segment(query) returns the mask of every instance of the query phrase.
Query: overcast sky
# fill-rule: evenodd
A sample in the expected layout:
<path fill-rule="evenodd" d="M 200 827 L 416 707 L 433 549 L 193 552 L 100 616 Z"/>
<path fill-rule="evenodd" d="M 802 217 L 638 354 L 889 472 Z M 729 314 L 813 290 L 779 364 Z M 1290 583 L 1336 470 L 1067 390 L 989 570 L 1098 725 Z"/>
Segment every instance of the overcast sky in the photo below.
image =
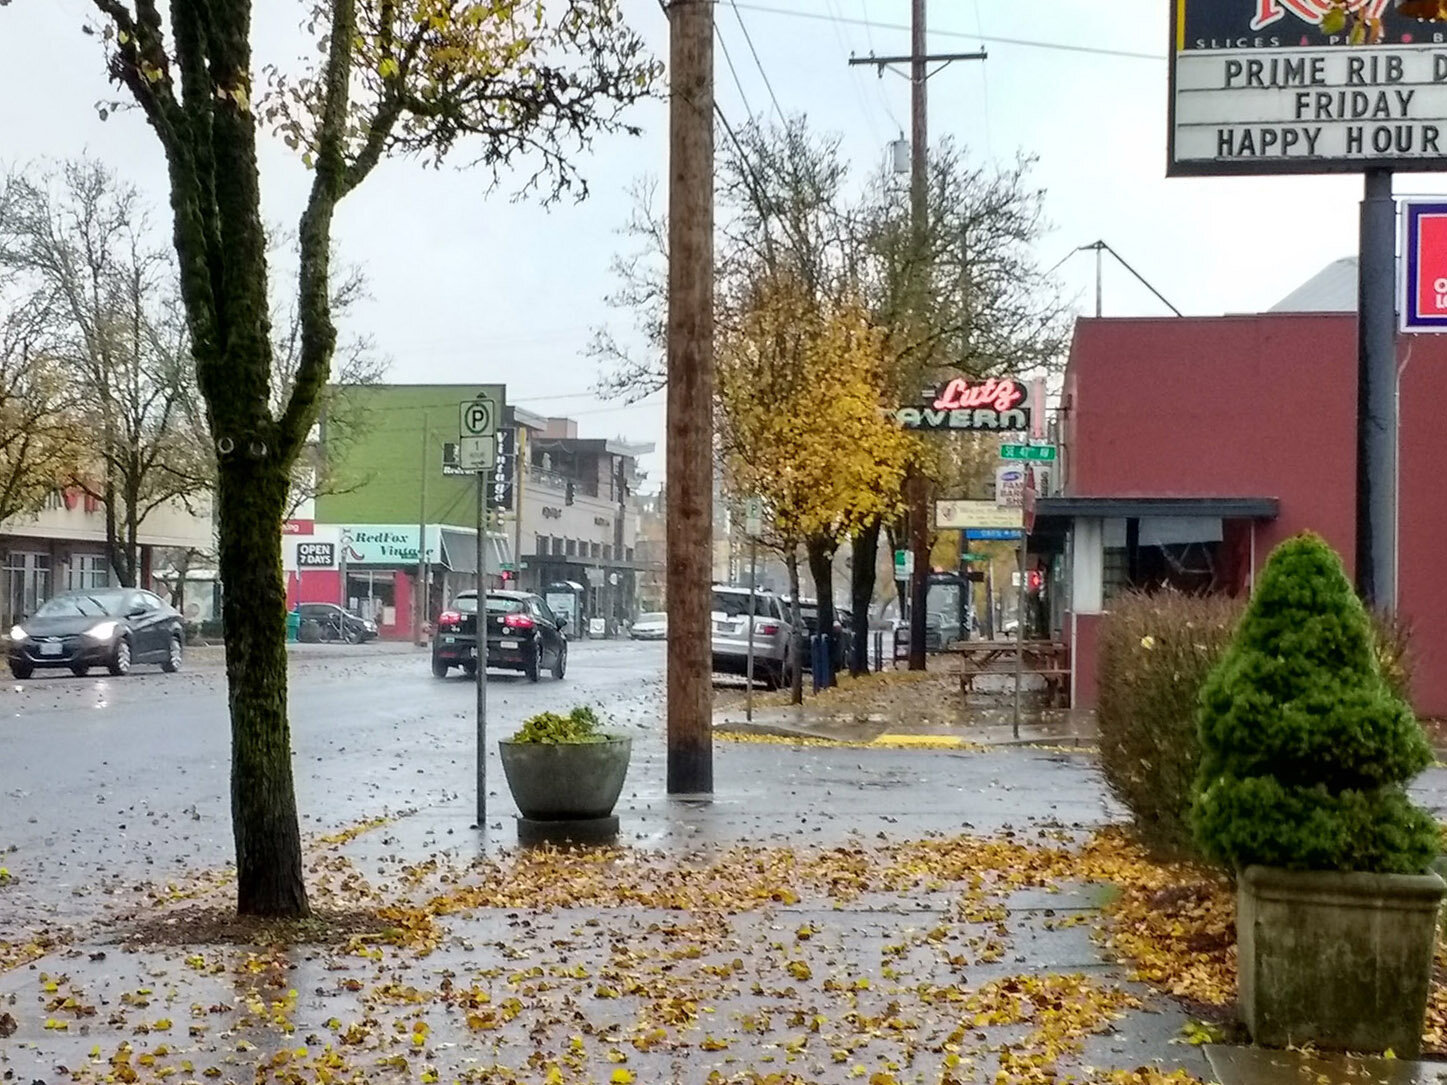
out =
<path fill-rule="evenodd" d="M 1044 5 L 998 0 L 932 0 L 930 47 L 935 53 L 987 47 L 989 61 L 955 64 L 930 81 L 932 135 L 952 135 L 980 159 L 1010 160 L 1021 150 L 1035 155 L 1053 229 L 1039 250 L 1045 267 L 1098 238 L 1107 241 L 1186 314 L 1255 311 L 1269 306 L 1331 260 L 1355 251 L 1359 177 L 1165 180 L 1167 4 L 1154 0 L 1056 0 Z M 503 381 L 511 400 L 533 411 L 574 415 L 584 434 L 659 442 L 659 453 L 644 463 L 657 479 L 662 474 L 663 410 L 659 401 L 612 409 L 590 396 L 597 369 L 583 352 L 593 328 L 611 322 L 624 334 L 628 322 L 602 304 L 633 178 L 666 172 L 666 107 L 660 101 L 636 109 L 643 137 L 603 139 L 583 167 L 594 189 L 588 202 L 545 209 L 486 194 L 483 175 L 401 161 L 388 163 L 345 201 L 335 227 L 344 258 L 364 266 L 374 298 L 355 313 L 351 330 L 374 334 L 396 381 Z M 842 136 L 844 153 L 861 175 L 875 168 L 908 120 L 909 88 L 904 77 L 846 65 L 849 55 L 907 53 L 909 0 L 738 0 L 718 0 L 716 21 L 743 88 L 742 98 L 719 51 L 718 90 L 722 108 L 734 124 L 775 110 L 766 81 L 784 112 L 805 112 L 815 127 Z M 106 84 L 99 45 L 80 31 L 92 0 L 17 0 L 0 10 L 0 159 L 11 164 L 90 151 L 165 203 L 160 147 L 135 111 L 99 121 L 94 104 L 118 93 Z M 284 147 L 269 139 L 262 154 L 267 219 L 294 225 L 309 177 Z M 297 24 L 309 0 L 256 0 L 257 60 L 287 62 L 295 55 Z M 1166 309 L 1122 270 L 1107 263 L 1104 285 L 1106 315 L 1165 315 Z M 1084 310 L 1094 305 L 1094 257 L 1083 252 L 1065 261 L 1059 277 Z M 625 8 L 660 56 L 666 55 L 667 26 L 656 0 L 625 0 Z M 1442 191 L 1441 176 L 1400 178 L 1397 191 Z M 998 39 L 1065 42 L 1106 52 L 1062 51 Z"/>

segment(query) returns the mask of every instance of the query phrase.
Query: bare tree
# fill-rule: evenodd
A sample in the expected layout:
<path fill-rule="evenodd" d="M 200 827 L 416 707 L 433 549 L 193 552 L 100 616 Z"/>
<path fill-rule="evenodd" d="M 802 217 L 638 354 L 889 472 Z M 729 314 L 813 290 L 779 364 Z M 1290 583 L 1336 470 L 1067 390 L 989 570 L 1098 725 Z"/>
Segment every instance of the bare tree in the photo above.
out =
<path fill-rule="evenodd" d="M 163 506 L 177 502 L 189 504 L 209 488 L 208 455 L 195 419 L 189 340 L 178 302 L 174 260 L 166 250 L 154 246 L 147 211 L 138 192 L 97 161 L 77 159 L 45 172 L 12 177 L 13 212 L 0 227 L 0 257 L 44 304 L 49 320 L 48 339 L 73 384 L 76 413 L 88 437 L 73 482 L 100 502 L 104 511 L 108 562 L 120 583 L 135 587 L 141 571 L 139 535 L 144 519 Z"/>

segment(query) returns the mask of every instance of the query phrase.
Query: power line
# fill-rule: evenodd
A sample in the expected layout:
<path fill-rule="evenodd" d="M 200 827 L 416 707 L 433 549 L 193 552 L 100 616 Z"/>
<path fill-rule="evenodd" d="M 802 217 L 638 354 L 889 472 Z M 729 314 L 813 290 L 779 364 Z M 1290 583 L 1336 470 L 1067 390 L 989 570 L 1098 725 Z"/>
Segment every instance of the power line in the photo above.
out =
<path fill-rule="evenodd" d="M 715 35 L 723 52 L 726 63 L 747 114 L 753 120 L 753 112 L 730 54 L 721 29 L 715 24 Z"/>
<path fill-rule="evenodd" d="M 787 128 L 787 120 L 776 96 L 770 80 L 760 58 L 736 0 L 730 0 L 735 16 L 744 35 L 747 44 L 762 78 L 777 115 L 782 125 Z"/>
<path fill-rule="evenodd" d="M 1021 38 L 1006 37 L 994 35 L 988 36 L 948 30 L 930 29 L 933 36 L 978 40 L 990 43 L 1068 52 L 1165 62 L 1165 54 L 1160 54 Z M 730 0 L 738 7 L 757 12 L 828 22 L 832 17 L 823 13 L 793 10 L 739 0 Z M 905 25 L 839 17 L 841 22 L 878 29 L 908 32 L 910 28 Z"/>

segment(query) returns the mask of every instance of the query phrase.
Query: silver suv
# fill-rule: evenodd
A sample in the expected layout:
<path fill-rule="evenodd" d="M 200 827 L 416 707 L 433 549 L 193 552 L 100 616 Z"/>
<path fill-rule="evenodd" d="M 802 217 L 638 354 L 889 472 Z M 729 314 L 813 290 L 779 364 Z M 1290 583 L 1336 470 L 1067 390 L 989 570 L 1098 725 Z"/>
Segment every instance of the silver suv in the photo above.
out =
<path fill-rule="evenodd" d="M 771 592 L 755 591 L 753 595 L 753 642 L 755 679 L 772 689 L 780 688 L 790 682 L 793 657 L 791 642 L 791 627 L 785 617 L 782 601 Z M 715 585 L 712 595 L 712 666 L 715 673 L 746 675 L 749 637 L 750 592 L 748 588 Z"/>

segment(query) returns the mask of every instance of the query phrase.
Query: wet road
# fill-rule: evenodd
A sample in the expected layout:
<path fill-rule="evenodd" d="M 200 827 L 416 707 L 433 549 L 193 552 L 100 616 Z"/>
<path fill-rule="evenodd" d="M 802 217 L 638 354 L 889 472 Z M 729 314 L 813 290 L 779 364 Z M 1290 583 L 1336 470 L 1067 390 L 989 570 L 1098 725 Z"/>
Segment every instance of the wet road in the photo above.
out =
<path fill-rule="evenodd" d="M 224 675 L 217 654 L 197 655 L 180 674 L 167 675 L 147 666 L 126 677 L 77 679 L 66 672 L 0 685 L 0 867 L 9 867 L 14 880 L 0 924 L 0 940 L 16 910 L 57 909 L 59 921 L 93 912 L 96 899 L 141 882 L 161 883 L 229 862 L 232 850 L 229 811 L 229 732 Z M 290 700 L 298 802 L 304 835 L 322 833 L 374 817 L 430 807 L 474 793 L 475 716 L 473 683 L 455 671 L 447 681 L 432 677 L 425 651 L 374 646 L 307 653 L 307 645 L 291 659 Z M 663 645 L 625 642 L 580 642 L 572 645 L 567 678 L 530 683 L 522 676 L 490 673 L 489 735 L 508 735 L 530 714 L 593 702 L 630 718 L 662 700 Z"/>

